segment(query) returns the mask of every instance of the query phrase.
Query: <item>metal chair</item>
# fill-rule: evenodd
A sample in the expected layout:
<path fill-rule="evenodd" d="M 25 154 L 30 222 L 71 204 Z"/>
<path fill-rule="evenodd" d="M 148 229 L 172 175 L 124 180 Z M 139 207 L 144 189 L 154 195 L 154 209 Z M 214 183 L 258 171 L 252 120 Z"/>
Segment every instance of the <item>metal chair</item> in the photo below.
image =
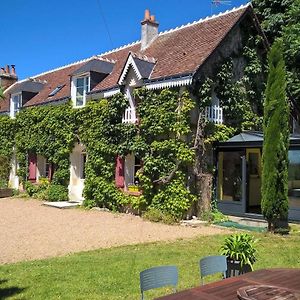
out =
<path fill-rule="evenodd" d="M 220 256 L 208 256 L 203 258 L 199 261 L 200 271 L 201 280 L 202 286 L 204 283 L 204 279 L 203 279 L 205 276 L 214 274 L 219 272 L 223 274 L 223 278 L 226 278 L 227 264 L 227 257 L 222 255 Z"/>
<path fill-rule="evenodd" d="M 144 270 L 144 271 L 140 272 L 140 277 L 141 299 L 143 300 L 144 298 L 144 292 L 148 290 L 162 287 L 167 286 L 173 286 L 174 288 L 174 292 L 176 292 L 176 290 L 178 282 L 178 270 L 176 266 L 160 266 Z"/>

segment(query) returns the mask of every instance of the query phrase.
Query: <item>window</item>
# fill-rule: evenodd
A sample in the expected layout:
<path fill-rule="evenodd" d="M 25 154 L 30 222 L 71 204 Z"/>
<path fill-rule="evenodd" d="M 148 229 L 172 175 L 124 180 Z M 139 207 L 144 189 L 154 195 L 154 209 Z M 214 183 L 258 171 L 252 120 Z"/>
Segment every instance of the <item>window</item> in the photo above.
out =
<path fill-rule="evenodd" d="M 141 167 L 141 162 L 139 158 L 135 157 L 134 172 L 134 184 L 138 185 L 139 183 L 139 178 L 137 176 L 137 172 Z"/>
<path fill-rule="evenodd" d="M 51 177 L 49 176 L 50 174 L 50 164 L 48 160 L 46 158 L 45 161 L 45 177 L 47 178 Z"/>
<path fill-rule="evenodd" d="M 289 159 L 288 178 L 289 176 L 288 183 L 288 187 L 289 205 L 291 208 L 295 208 L 299 209 L 300 207 L 300 150 L 296 149 L 293 149 L 288 152 Z"/>
<path fill-rule="evenodd" d="M 11 96 L 11 107 L 10 111 L 11 117 L 15 117 L 17 113 L 20 109 L 22 105 L 22 95 L 20 92 L 19 94 L 15 94 Z"/>
<path fill-rule="evenodd" d="M 243 154 L 240 150 L 236 152 L 219 152 L 218 169 L 218 192 L 220 200 L 231 201 L 241 201 L 242 175 L 242 158 Z"/>
<path fill-rule="evenodd" d="M 84 154 L 81 154 L 81 162 L 80 175 L 80 179 L 85 179 L 85 173 L 86 157 L 86 153 L 82 153 Z"/>
<path fill-rule="evenodd" d="M 124 123 L 136 123 L 137 120 L 136 115 L 135 103 L 132 93 L 133 95 L 133 92 L 131 88 L 127 88 L 125 92 L 126 96 L 127 97 L 129 101 L 129 105 L 126 109 L 123 116 L 122 121 Z"/>
<path fill-rule="evenodd" d="M 60 85 L 56 87 L 48 96 L 49 97 L 51 97 L 57 94 L 65 85 Z"/>
<path fill-rule="evenodd" d="M 73 84 L 72 82 L 73 87 L 72 94 L 72 98 L 74 102 L 75 107 L 80 107 L 85 105 L 86 99 L 86 95 L 90 90 L 90 77 L 88 76 L 84 76 L 86 77 L 78 77 L 73 79 Z"/>

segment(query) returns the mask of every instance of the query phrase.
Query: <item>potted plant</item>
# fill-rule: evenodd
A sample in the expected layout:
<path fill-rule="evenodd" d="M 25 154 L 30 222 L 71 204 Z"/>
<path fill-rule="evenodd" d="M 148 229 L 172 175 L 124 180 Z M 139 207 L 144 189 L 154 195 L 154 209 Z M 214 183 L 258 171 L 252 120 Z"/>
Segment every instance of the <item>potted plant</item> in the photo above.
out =
<path fill-rule="evenodd" d="M 227 272 L 226 276 L 229 277 L 236 276 L 248 272 L 253 271 L 253 265 L 256 260 L 256 256 L 257 252 L 256 246 L 257 240 L 252 236 L 246 233 L 241 234 L 235 234 L 230 236 L 226 238 L 220 250 L 222 255 L 227 256 Z"/>

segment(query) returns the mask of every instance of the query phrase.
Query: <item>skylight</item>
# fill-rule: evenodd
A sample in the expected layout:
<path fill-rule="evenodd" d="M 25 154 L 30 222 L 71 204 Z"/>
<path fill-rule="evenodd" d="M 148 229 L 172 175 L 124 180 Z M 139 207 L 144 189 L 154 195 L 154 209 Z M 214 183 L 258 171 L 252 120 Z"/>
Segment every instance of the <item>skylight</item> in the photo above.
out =
<path fill-rule="evenodd" d="M 59 85 L 47 96 L 51 97 L 57 94 L 65 85 Z"/>

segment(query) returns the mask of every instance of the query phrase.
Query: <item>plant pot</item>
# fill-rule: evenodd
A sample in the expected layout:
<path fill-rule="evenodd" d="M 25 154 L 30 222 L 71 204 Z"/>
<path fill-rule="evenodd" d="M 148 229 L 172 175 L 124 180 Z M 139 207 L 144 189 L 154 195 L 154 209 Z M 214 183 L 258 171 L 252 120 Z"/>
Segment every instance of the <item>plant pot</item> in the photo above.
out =
<path fill-rule="evenodd" d="M 0 188 L 0 198 L 10 197 L 13 196 L 13 189 L 7 188 Z"/>
<path fill-rule="evenodd" d="M 139 187 L 137 186 L 131 185 L 133 186 L 128 186 L 128 191 L 133 192 L 138 192 L 139 191 Z"/>
<path fill-rule="evenodd" d="M 243 267 L 241 267 L 240 261 L 235 260 L 227 259 L 227 267 L 226 276 L 227 278 L 230 277 L 238 276 L 242 274 L 247 273 L 252 271 L 250 265 L 243 265 Z"/>

